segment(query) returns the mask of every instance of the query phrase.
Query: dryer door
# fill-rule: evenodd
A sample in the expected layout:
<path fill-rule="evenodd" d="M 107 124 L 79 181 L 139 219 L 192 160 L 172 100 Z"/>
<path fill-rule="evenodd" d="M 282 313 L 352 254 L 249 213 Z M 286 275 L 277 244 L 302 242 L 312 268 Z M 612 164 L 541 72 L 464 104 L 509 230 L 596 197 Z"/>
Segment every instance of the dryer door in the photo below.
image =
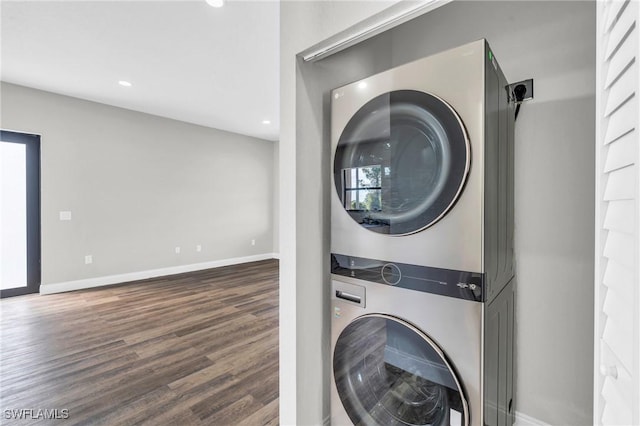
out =
<path fill-rule="evenodd" d="M 431 226 L 444 216 L 453 205 L 462 190 L 470 166 L 470 146 L 462 121 L 454 110 L 443 100 L 433 95 L 414 90 L 401 90 L 387 93 L 373 99 L 360 108 L 347 124 L 339 139 L 334 158 L 334 176 L 336 189 L 343 207 L 355 221 L 365 228 L 378 233 L 397 235 L 411 234 Z"/>
<path fill-rule="evenodd" d="M 429 337 L 412 325 L 394 317 L 382 314 L 370 314 L 358 318 L 348 325 L 339 336 L 335 346 L 333 366 L 336 387 L 346 412 L 355 425 L 420 425 L 449 426 L 468 425 L 469 419 L 468 406 L 463 394 L 460 383 L 442 351 Z"/>

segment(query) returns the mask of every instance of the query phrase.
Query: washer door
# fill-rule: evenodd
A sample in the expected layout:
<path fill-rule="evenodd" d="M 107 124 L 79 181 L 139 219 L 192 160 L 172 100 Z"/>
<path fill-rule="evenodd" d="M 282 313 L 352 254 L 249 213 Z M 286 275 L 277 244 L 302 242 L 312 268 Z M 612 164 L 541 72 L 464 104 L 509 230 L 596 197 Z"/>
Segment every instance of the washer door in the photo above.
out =
<path fill-rule="evenodd" d="M 358 318 L 348 325 L 339 336 L 335 346 L 333 366 L 335 382 L 339 396 L 348 415 L 355 425 L 372 425 L 391 426 L 400 425 L 467 426 L 469 421 L 468 406 L 463 394 L 460 383 L 443 353 L 429 337 L 410 324 L 394 317 L 382 314 L 370 314 Z"/>
<path fill-rule="evenodd" d="M 356 222 L 367 229 L 383 234 L 404 235 L 420 231 L 432 225 L 445 215 L 455 202 L 463 187 L 469 169 L 470 159 L 470 149 L 467 135 L 461 120 L 453 108 L 440 98 L 420 91 L 400 90 L 380 95 L 367 103 L 350 119 L 339 139 L 334 159 L 334 175 L 336 188 L 343 207 Z"/>

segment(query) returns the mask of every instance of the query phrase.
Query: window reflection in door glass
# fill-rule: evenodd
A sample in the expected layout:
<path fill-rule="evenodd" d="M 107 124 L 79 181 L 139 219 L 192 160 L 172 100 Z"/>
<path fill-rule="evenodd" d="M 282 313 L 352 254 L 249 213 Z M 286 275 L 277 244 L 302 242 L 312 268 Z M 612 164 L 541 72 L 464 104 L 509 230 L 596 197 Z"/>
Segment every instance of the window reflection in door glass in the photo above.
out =
<path fill-rule="evenodd" d="M 348 211 L 371 211 L 378 212 L 382 210 L 381 177 L 381 165 L 373 165 L 371 166 L 343 169 L 344 188 L 343 201 L 344 208 Z"/>

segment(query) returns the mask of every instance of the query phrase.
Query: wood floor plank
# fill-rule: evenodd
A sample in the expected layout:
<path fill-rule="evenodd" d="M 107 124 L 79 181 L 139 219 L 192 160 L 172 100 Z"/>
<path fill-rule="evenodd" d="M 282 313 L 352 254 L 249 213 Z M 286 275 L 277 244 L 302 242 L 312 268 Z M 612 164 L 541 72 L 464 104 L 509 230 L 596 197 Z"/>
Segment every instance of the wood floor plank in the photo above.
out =
<path fill-rule="evenodd" d="M 259 403 L 250 395 L 246 395 L 224 407 L 210 416 L 202 419 L 213 425 L 222 424 L 235 425 L 242 419 L 245 417 L 247 412 L 255 412 L 263 408 L 263 405 Z"/>
<path fill-rule="evenodd" d="M 69 409 L 69 420 L 31 419 L 27 421 L 3 418 L 2 425 L 45 425 L 54 424 L 77 425 L 236 425 L 270 425 L 278 423 L 278 261 L 270 260 L 127 283 L 120 285 L 46 296 L 30 295 L 0 300 L 0 410 L 33 409 Z"/>
<path fill-rule="evenodd" d="M 252 414 L 238 421 L 237 426 L 274 426 L 278 425 L 279 407 L 278 399 L 275 399 Z"/>
<path fill-rule="evenodd" d="M 269 364 L 262 366 L 258 369 L 232 376 L 239 381 L 227 387 L 223 391 L 200 401 L 192 406 L 192 411 L 202 419 L 212 416 L 218 411 L 240 399 L 249 393 L 250 394 L 260 388 L 266 377 L 274 373 L 274 368 L 278 363 L 270 360 Z"/>
<path fill-rule="evenodd" d="M 92 412 L 90 415 L 88 410 L 81 411 L 74 408 L 72 417 L 74 425 L 130 425 L 142 422 L 153 412 L 161 412 L 164 406 L 171 403 L 176 397 L 171 391 L 164 387 L 160 387 L 143 394 L 138 398 L 134 398 L 127 403 L 120 406 L 117 410 L 113 410 L 110 406 L 106 405 L 105 409 L 100 412 Z"/>

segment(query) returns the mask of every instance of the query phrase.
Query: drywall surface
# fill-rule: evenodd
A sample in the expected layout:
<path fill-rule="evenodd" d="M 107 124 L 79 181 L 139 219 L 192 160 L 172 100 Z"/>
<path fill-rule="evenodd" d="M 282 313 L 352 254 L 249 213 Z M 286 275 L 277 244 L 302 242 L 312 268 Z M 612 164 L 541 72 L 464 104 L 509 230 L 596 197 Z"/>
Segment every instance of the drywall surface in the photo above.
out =
<path fill-rule="evenodd" d="M 280 55 L 281 85 L 280 92 L 281 106 L 280 121 L 281 129 L 279 150 L 280 180 L 280 236 L 279 241 L 280 265 L 280 422 L 284 425 L 321 425 L 329 414 L 328 386 L 326 386 L 329 330 L 322 299 L 325 295 L 327 238 L 326 205 L 323 198 L 326 191 L 325 182 L 321 181 L 322 156 L 316 156 L 323 148 L 311 145 L 308 151 L 296 152 L 301 145 L 297 141 L 296 126 L 303 132 L 306 127 L 313 136 L 322 131 L 322 121 L 297 123 L 296 110 L 296 55 L 303 50 L 388 7 L 395 2 L 377 1 L 282 1 L 280 5 L 281 37 Z"/>
<path fill-rule="evenodd" d="M 2 83 L 2 106 L 1 127 L 8 129 L 41 134 L 42 264 L 42 286 L 65 282 L 271 253 L 273 249 L 273 187 L 274 177 L 273 142 L 253 138 L 10 84 Z M 71 211 L 72 221 L 60 221 L 60 211 Z M 91 255 L 93 262 L 85 265 L 86 255 Z"/>
<path fill-rule="evenodd" d="M 279 178 L 279 148 L 280 142 L 275 140 L 273 147 L 273 159 L 274 181 L 273 189 L 274 193 L 273 202 L 273 253 L 277 256 L 279 256 L 279 239 L 280 217 L 280 204 L 279 195 L 280 191 Z"/>
<path fill-rule="evenodd" d="M 535 79 L 535 99 L 523 105 L 516 126 L 516 196 L 517 333 L 516 411 L 550 424 L 583 425 L 592 423 L 593 301 L 593 227 L 595 108 L 595 4 L 591 2 L 509 2 L 455 1 L 367 41 L 313 64 L 299 62 L 296 80 L 282 72 L 283 107 L 282 138 L 297 141 L 294 146 L 282 144 L 281 159 L 290 154 L 296 162 L 297 227 L 282 230 L 281 235 L 292 232 L 298 248 L 292 255 L 297 263 L 284 265 L 283 275 L 297 281 L 298 337 L 298 372 L 316 388 L 304 407 L 315 412 L 321 403 L 326 411 L 326 398 L 320 401 L 318 371 L 324 370 L 322 389 L 328 388 L 330 373 L 325 346 L 330 312 L 327 298 L 328 208 L 329 180 L 328 95 L 330 89 L 421 57 L 482 38 L 487 38 L 509 82 L 530 78 Z M 320 16 L 297 14 L 295 19 L 281 19 L 283 31 L 304 36 L 317 22 Z M 292 117 L 290 109 L 293 102 L 296 116 Z M 282 56 L 292 53 L 282 48 Z"/>

